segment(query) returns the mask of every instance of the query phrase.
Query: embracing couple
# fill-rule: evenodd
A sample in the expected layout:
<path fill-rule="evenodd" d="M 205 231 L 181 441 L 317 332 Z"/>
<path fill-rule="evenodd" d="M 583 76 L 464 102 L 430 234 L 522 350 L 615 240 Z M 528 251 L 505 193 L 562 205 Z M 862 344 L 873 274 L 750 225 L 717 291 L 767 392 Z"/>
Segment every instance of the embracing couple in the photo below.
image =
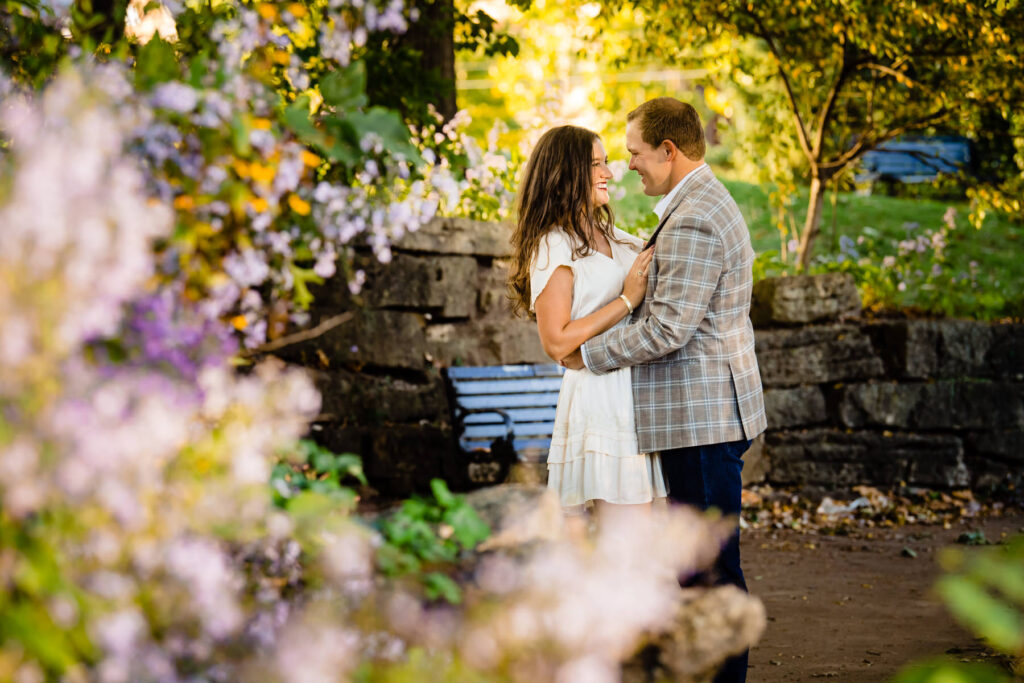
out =
<path fill-rule="evenodd" d="M 754 256 L 746 224 L 733 198 L 704 161 L 705 139 L 699 116 L 692 106 L 666 96 L 645 102 L 627 116 L 626 145 L 630 158 L 629 168 L 640 174 L 645 194 L 662 197 L 655 208 L 660 222 L 646 243 L 614 227 L 607 182 L 612 177 L 601 140 L 591 131 L 571 125 L 545 132 L 531 155 L 520 185 L 510 284 L 515 307 L 535 312 L 541 342 L 547 354 L 567 368 L 562 382 L 548 462 L 548 486 L 556 491 L 568 516 L 580 516 L 588 505 L 596 505 L 600 513 L 648 508 L 656 497 L 734 515 L 740 513 L 742 456 L 754 438 L 767 427 L 749 310 Z M 738 529 L 718 557 L 712 580 L 746 588 L 740 564 Z M 746 673 L 746 654 L 729 660 L 716 680 L 743 681 Z"/>

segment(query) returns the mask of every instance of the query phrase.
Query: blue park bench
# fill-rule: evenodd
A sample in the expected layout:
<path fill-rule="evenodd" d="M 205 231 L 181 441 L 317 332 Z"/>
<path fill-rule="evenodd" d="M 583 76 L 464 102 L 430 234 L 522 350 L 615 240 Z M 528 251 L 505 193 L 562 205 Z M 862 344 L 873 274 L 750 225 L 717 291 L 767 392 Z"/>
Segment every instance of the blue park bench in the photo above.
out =
<path fill-rule="evenodd" d="M 904 183 L 916 183 L 932 181 L 940 174 L 953 174 L 966 169 L 972 160 L 969 139 L 957 136 L 934 136 L 915 138 L 900 138 L 889 141 L 865 153 L 861 159 L 857 180 L 869 180 L 896 181 Z"/>
<path fill-rule="evenodd" d="M 446 372 L 458 445 L 468 458 L 468 477 L 470 485 L 497 483 L 505 479 L 512 464 L 517 461 L 538 464 L 545 463 L 551 439 L 559 390 L 564 369 L 556 364 L 516 365 L 460 367 L 449 367 Z"/>

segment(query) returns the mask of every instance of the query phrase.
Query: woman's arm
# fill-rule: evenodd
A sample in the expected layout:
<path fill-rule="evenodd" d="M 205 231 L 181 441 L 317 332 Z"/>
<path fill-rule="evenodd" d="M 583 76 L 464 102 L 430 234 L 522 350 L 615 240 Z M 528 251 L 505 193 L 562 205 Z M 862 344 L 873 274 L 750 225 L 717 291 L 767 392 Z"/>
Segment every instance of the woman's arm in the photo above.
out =
<path fill-rule="evenodd" d="M 551 276 L 542 292 L 536 298 L 535 309 L 541 343 L 548 356 L 557 361 L 562 360 L 589 339 L 610 329 L 630 312 L 621 298 L 617 298 L 595 312 L 576 320 L 571 319 L 573 276 L 570 267 L 560 266 Z M 623 291 L 634 308 L 640 304 L 646 290 L 646 270 L 654 251 L 648 249 L 640 254 L 631 267 L 625 281 Z"/>

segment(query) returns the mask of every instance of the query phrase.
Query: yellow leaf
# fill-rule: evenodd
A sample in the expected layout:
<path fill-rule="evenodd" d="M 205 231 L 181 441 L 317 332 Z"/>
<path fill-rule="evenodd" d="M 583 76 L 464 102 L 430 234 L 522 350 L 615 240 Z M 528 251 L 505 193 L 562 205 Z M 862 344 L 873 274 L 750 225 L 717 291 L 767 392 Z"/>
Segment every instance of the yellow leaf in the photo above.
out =
<path fill-rule="evenodd" d="M 277 17 L 277 10 L 273 3 L 261 3 L 257 8 L 260 15 L 265 19 L 269 21 L 274 21 Z"/>
<path fill-rule="evenodd" d="M 271 121 L 265 118 L 254 118 L 251 122 L 252 127 L 256 129 L 263 130 L 269 130 L 271 127 Z"/>
<path fill-rule="evenodd" d="M 250 200 L 250 205 L 257 213 L 261 213 L 267 211 L 269 207 L 268 202 L 264 198 L 260 197 L 255 197 Z"/>
<path fill-rule="evenodd" d="M 321 161 L 320 157 L 313 153 L 307 150 L 303 150 L 302 155 L 302 160 L 305 165 L 309 167 L 314 168 L 318 166 Z"/>
<path fill-rule="evenodd" d="M 173 200 L 173 205 L 176 210 L 189 210 L 195 208 L 195 203 L 194 198 L 189 195 L 180 195 Z"/>
<path fill-rule="evenodd" d="M 251 172 L 249 164 L 243 160 L 239 159 L 235 159 L 232 164 L 233 167 L 239 177 L 244 179 L 251 177 Z"/>
<path fill-rule="evenodd" d="M 302 199 L 297 195 L 293 193 L 288 196 L 288 203 L 291 209 L 296 213 L 303 216 L 309 215 L 311 209 L 310 204 Z"/>
<path fill-rule="evenodd" d="M 275 62 L 282 65 L 286 65 L 289 64 L 291 58 L 289 53 L 285 50 L 278 49 L 272 52 L 272 56 Z"/>
<path fill-rule="evenodd" d="M 271 166 L 265 166 L 254 162 L 250 166 L 250 170 L 253 179 L 257 182 L 264 184 L 269 184 L 275 176 L 275 169 Z"/>

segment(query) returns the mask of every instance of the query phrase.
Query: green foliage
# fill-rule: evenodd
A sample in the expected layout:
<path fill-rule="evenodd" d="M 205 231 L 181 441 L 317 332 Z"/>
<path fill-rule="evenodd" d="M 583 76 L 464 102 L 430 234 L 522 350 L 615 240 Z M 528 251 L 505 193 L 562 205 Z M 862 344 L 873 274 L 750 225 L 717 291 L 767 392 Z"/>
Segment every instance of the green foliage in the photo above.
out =
<path fill-rule="evenodd" d="M 370 79 L 369 95 L 372 103 L 400 111 L 405 119 L 414 125 L 428 124 L 432 119 L 432 111 L 443 111 L 447 117 L 455 113 L 446 109 L 455 101 L 454 62 L 456 51 L 491 56 L 518 54 L 519 46 L 515 38 L 498 26 L 496 21 L 482 9 L 475 8 L 471 11 L 467 3 L 450 0 L 412 0 L 406 3 L 406 14 L 418 17 L 405 34 L 398 35 L 388 32 L 374 32 L 354 55 L 368 64 Z"/>
<path fill-rule="evenodd" d="M 293 449 L 281 454 L 281 459 L 273 468 L 270 482 L 275 505 L 290 512 L 304 514 L 315 508 L 325 506 L 349 510 L 355 507 L 357 496 L 352 487 L 353 483 L 367 484 L 360 456 L 350 453 L 336 454 L 307 438 L 296 443 Z"/>
<path fill-rule="evenodd" d="M 398 510 L 379 519 L 375 525 L 386 541 L 377 549 L 377 566 L 388 577 L 413 576 L 420 582 L 428 599 L 442 599 L 455 605 L 462 601 L 461 588 L 444 572 L 455 563 L 462 551 L 471 550 L 490 535 L 490 528 L 465 501 L 463 496 L 452 494 L 443 480 L 433 479 L 431 483 L 432 499 L 415 496 L 405 501 Z"/>
<path fill-rule="evenodd" d="M 685 12 L 655 0 L 633 0 L 634 17 L 645 38 L 634 42 L 633 58 L 639 60 L 656 56 L 673 62 L 693 64 L 700 49 L 716 83 L 728 82 L 743 92 L 747 105 L 760 101 L 761 106 L 745 108 L 762 132 L 758 161 L 770 153 L 785 156 L 787 147 L 798 150 L 812 188 L 811 206 L 819 207 L 827 184 L 868 150 L 907 131 L 948 129 L 970 135 L 995 111 L 1008 120 L 1020 108 L 1019 65 L 1024 54 L 1024 11 L 1018 6 L 957 0 L 867 0 L 862 2 L 798 0 L 753 3 L 742 0 L 688 2 Z M 809 266 L 813 242 L 821 225 L 820 212 L 811 209 L 801 230 L 801 264 Z M 771 163 L 777 175 L 784 176 L 784 164 Z M 780 129 L 780 111 L 785 111 L 785 127 Z M 1007 195 L 1002 203 L 1008 206 L 1013 200 Z M 998 200 L 990 193 L 985 198 L 994 203 Z"/>
<path fill-rule="evenodd" d="M 947 573 L 938 581 L 937 590 L 956 619 L 995 650 L 1008 658 L 1015 675 L 1024 674 L 1024 536 L 1018 536 L 1003 545 L 968 551 L 953 547 L 947 549 L 939 559 Z M 1009 681 L 1011 677 L 991 666 L 980 664 L 966 664 L 937 659 L 909 667 L 895 679 L 896 683 L 984 683 Z"/>
<path fill-rule="evenodd" d="M 966 219 L 969 208 L 964 202 L 953 205 L 956 215 L 951 215 L 949 203 L 839 192 L 835 202 L 828 201 L 824 215 L 825 230 L 811 272 L 839 271 L 852 273 L 860 288 L 865 305 L 879 312 L 910 309 L 919 314 L 992 320 L 1024 315 L 1024 302 L 1018 284 L 1024 276 L 1024 264 L 1017 256 L 1016 244 L 1024 238 L 1024 226 L 993 214 L 987 217 L 981 230 L 973 229 Z M 794 264 L 780 256 L 780 235 L 776 228 L 769 195 L 762 186 L 727 178 L 723 179 L 747 221 L 756 255 L 753 276 L 757 279 L 796 273 Z M 794 219 L 802 221 L 803 215 L 797 211 Z"/>
<path fill-rule="evenodd" d="M 62 570 L 64 559 L 57 548 L 43 535 L 12 520 L 6 513 L 0 512 L 0 547 L 13 553 L 9 559 L 5 589 L 0 592 L 0 642 L 19 642 L 28 655 L 52 671 L 65 672 L 79 661 L 93 661 L 97 654 L 81 620 L 76 619 L 74 624 L 59 623 L 46 605 L 62 605 L 74 615 L 87 607 L 85 594 L 73 585 Z"/>
<path fill-rule="evenodd" d="M 158 37 L 155 37 L 139 49 L 136 59 L 136 67 L 134 71 L 136 87 L 140 90 L 145 91 L 152 89 L 157 84 L 177 79 L 180 75 L 179 64 L 173 46 Z"/>
<path fill-rule="evenodd" d="M 994 649 L 1017 658 L 1024 657 L 1024 537 L 1018 537 L 1004 545 L 967 552 L 956 548 L 949 549 L 942 557 L 942 562 L 949 573 L 940 579 L 937 588 L 953 615 L 962 623 L 988 642 Z"/>
<path fill-rule="evenodd" d="M 1020 301 L 1008 299 L 988 277 L 983 277 L 980 265 L 976 262 L 963 263 L 951 253 L 956 237 L 955 209 L 949 208 L 939 229 L 927 229 L 914 222 L 904 224 L 905 238 L 898 241 L 888 239 L 873 227 L 864 227 L 856 240 L 844 235 L 840 237 L 840 252 L 833 260 L 817 261 L 811 272 L 850 272 L 859 285 L 865 306 L 871 309 L 912 309 L 932 315 L 963 318 L 994 319 L 1020 314 Z"/>
<path fill-rule="evenodd" d="M 1007 676 L 988 664 L 978 663 L 966 663 L 954 662 L 944 658 L 938 658 L 909 667 L 893 679 L 893 683 L 1005 683 L 1010 680 Z"/>
<path fill-rule="evenodd" d="M 129 44 L 125 41 L 123 28 L 128 0 L 115 0 L 103 3 L 80 0 L 71 3 L 70 11 L 63 21 L 56 16 L 50 3 L 33 0 L 0 0 L 0 70 L 16 80 L 37 88 L 49 80 L 74 46 L 86 54 L 101 60 L 123 58 L 130 50 Z M 67 37 L 62 36 L 62 28 Z"/>

